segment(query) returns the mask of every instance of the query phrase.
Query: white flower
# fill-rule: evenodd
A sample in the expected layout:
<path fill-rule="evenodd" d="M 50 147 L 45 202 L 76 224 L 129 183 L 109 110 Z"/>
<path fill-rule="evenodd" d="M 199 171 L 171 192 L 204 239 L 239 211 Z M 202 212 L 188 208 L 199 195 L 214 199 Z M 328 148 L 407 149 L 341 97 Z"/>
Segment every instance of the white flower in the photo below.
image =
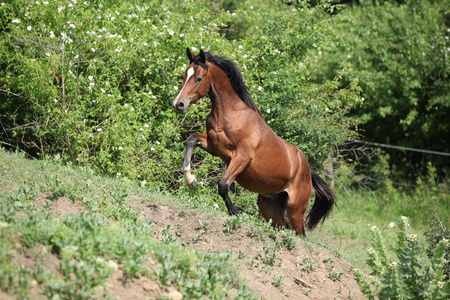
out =
<path fill-rule="evenodd" d="M 19 19 L 16 19 L 12 20 L 12 23 L 20 23 L 20 20 Z"/>
<path fill-rule="evenodd" d="M 98 128 L 97 131 L 98 132 L 100 132 L 104 130 L 102 128 Z"/>
<path fill-rule="evenodd" d="M 244 47 L 241 45 L 238 46 L 239 49 L 243 49 Z"/>
<path fill-rule="evenodd" d="M 58 13 L 60 13 L 63 9 L 64 8 L 60 6 L 59 8 L 58 6 Z"/>
<path fill-rule="evenodd" d="M 88 76 L 88 78 L 91 82 L 93 80 L 93 76 Z"/>
<path fill-rule="evenodd" d="M 141 183 L 142 187 L 143 186 L 147 183 L 146 180 L 143 180 Z"/>
<path fill-rule="evenodd" d="M 152 146 L 150 150 L 152 151 L 155 151 L 155 148 L 153 147 Z"/>
<path fill-rule="evenodd" d="M 171 60 L 168 58 L 166 58 L 165 61 L 167 61 L 167 62 Z"/>
<path fill-rule="evenodd" d="M 268 112 L 266 113 L 270 113 L 271 111 L 269 107 L 266 111 Z"/>
<path fill-rule="evenodd" d="M 29 31 L 33 28 L 30 26 L 28 26 L 27 29 Z"/>
<path fill-rule="evenodd" d="M 175 88 L 173 89 L 178 90 L 178 87 L 176 86 L 173 87 Z"/>
<path fill-rule="evenodd" d="M 260 85 L 258 88 L 259 92 L 260 91 L 263 89 Z"/>
<path fill-rule="evenodd" d="M 157 142 L 155 143 L 159 145 L 161 143 L 159 141 L 155 141 Z"/>
<path fill-rule="evenodd" d="M 69 27 L 74 28 L 75 28 L 75 25 L 74 24 L 70 24 Z"/>
<path fill-rule="evenodd" d="M 118 150 L 123 150 L 123 148 L 124 147 L 120 146 L 119 145 Z"/>
<path fill-rule="evenodd" d="M 55 36 L 53 31 L 50 31 L 50 37 L 52 38 L 56 37 Z"/>
<path fill-rule="evenodd" d="M 198 49 L 195 47 L 191 47 L 192 51 L 196 52 Z"/>
<path fill-rule="evenodd" d="M 179 37 L 184 37 L 184 34 L 180 34 Z"/>
<path fill-rule="evenodd" d="M 148 44 L 146 42 L 142 45 L 147 46 L 148 46 Z"/>
<path fill-rule="evenodd" d="M 103 93 L 107 92 L 105 90 L 101 88 L 102 89 L 100 89 L 102 93 Z"/>
<path fill-rule="evenodd" d="M 93 48 L 90 49 L 92 50 L 90 51 L 95 52 L 95 49 Z"/>
<path fill-rule="evenodd" d="M 124 104 L 124 108 L 128 107 L 128 104 Z"/>
<path fill-rule="evenodd" d="M 91 82 L 89 85 L 89 89 L 92 89 L 95 85 L 95 83 Z"/>
<path fill-rule="evenodd" d="M 149 125 L 147 124 L 145 124 L 144 127 L 149 128 Z"/>
<path fill-rule="evenodd" d="M 392 269 L 396 269 L 397 268 L 397 264 L 395 261 L 391 263 L 391 267 Z"/>
<path fill-rule="evenodd" d="M 170 30 L 169 29 L 169 34 L 172 35 L 174 35 L 174 31 Z"/>

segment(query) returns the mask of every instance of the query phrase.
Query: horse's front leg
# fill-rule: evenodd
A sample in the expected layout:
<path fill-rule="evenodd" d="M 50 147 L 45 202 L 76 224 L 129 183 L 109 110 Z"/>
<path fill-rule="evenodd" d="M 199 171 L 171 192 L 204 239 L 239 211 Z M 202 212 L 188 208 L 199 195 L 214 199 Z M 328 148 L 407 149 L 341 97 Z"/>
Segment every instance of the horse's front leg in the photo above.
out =
<path fill-rule="evenodd" d="M 184 160 L 181 169 L 184 174 L 186 183 L 190 189 L 194 189 L 197 185 L 197 181 L 195 176 L 191 174 L 191 168 L 190 166 L 192 154 L 195 147 L 198 146 L 202 149 L 214 155 L 211 149 L 209 149 L 207 140 L 207 136 L 206 132 L 201 134 L 194 134 L 190 135 L 186 142 L 186 148 Z"/>
<path fill-rule="evenodd" d="M 229 187 L 234 179 L 246 168 L 251 161 L 251 158 L 241 154 L 237 153 L 231 160 L 225 173 L 223 177 L 220 181 L 218 187 L 219 193 L 225 202 L 227 208 L 230 215 L 235 215 L 239 214 L 242 209 L 234 205 L 229 197 L 228 193 Z"/>

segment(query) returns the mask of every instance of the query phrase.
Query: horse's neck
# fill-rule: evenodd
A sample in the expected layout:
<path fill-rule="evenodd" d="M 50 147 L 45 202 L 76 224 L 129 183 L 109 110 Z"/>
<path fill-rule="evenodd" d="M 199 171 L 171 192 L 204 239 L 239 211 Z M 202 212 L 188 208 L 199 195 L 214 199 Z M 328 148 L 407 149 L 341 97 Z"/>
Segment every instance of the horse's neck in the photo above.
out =
<path fill-rule="evenodd" d="M 209 93 L 209 96 L 211 100 L 211 112 L 214 116 L 217 122 L 223 119 L 228 119 L 239 109 L 244 105 L 245 105 L 231 87 L 228 89 L 224 89 L 220 86 L 211 86 Z"/>
<path fill-rule="evenodd" d="M 216 119 L 228 118 L 237 110 L 242 109 L 243 105 L 245 105 L 238 95 L 234 90 L 228 78 L 225 73 L 217 68 L 214 73 L 214 79 L 212 82 L 208 93 L 211 100 L 212 110 L 211 112 L 213 113 Z"/>

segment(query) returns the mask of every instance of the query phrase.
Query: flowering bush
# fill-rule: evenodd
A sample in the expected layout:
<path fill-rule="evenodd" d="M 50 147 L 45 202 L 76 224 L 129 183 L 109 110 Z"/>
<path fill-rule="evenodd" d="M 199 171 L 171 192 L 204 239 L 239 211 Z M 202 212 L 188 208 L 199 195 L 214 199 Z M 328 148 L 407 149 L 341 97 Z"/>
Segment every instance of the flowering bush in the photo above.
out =
<path fill-rule="evenodd" d="M 353 134 L 353 123 L 344 115 L 358 100 L 359 89 L 355 83 L 343 89 L 338 88 L 341 75 L 321 85 L 312 84 L 304 70 L 313 63 L 306 55 L 308 49 L 326 41 L 326 29 L 331 24 L 326 15 L 327 5 L 309 8 L 304 2 L 294 8 L 261 10 L 263 1 L 253 1 L 255 18 L 253 34 L 236 41 L 227 39 L 223 33 L 235 20 L 249 16 L 246 11 L 229 12 L 222 9 L 219 4 L 204 0 L 183 2 L 179 5 L 173 2 L 147 1 L 137 4 L 119 1 L 67 1 L 59 0 L 39 1 L 19 0 L 0 5 L 0 121 L 4 130 L 0 134 L 0 142 L 10 147 L 22 149 L 31 155 L 42 157 L 49 154 L 61 154 L 65 161 L 77 165 L 89 165 L 96 171 L 106 174 L 124 176 L 163 188 L 179 189 L 183 184 L 179 171 L 184 152 L 184 141 L 190 133 L 204 131 L 204 121 L 208 111 L 207 100 L 201 101 L 191 109 L 188 116 L 176 115 L 171 106 L 172 100 L 177 94 L 182 72 L 188 67 L 184 49 L 188 46 L 196 53 L 202 48 L 235 61 L 240 66 L 249 89 L 263 112 L 267 121 L 279 135 L 302 148 L 317 168 L 334 146 Z M 194 159 L 196 174 L 204 185 L 216 185 L 220 160 L 198 151 Z"/>

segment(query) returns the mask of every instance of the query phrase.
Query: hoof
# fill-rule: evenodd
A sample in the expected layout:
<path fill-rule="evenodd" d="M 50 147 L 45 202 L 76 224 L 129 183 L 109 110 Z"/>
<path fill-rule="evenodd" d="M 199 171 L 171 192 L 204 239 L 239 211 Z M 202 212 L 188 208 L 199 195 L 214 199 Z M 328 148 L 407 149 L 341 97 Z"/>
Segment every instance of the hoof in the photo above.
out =
<path fill-rule="evenodd" d="M 233 207 L 228 208 L 228 211 L 230 215 L 238 215 L 242 214 L 243 210 L 242 208 L 235 206 L 231 206 Z"/>
<path fill-rule="evenodd" d="M 189 183 L 190 182 L 186 182 L 189 188 L 192 189 L 196 188 L 197 186 L 197 181 L 195 177 L 194 177 L 192 181 Z"/>

